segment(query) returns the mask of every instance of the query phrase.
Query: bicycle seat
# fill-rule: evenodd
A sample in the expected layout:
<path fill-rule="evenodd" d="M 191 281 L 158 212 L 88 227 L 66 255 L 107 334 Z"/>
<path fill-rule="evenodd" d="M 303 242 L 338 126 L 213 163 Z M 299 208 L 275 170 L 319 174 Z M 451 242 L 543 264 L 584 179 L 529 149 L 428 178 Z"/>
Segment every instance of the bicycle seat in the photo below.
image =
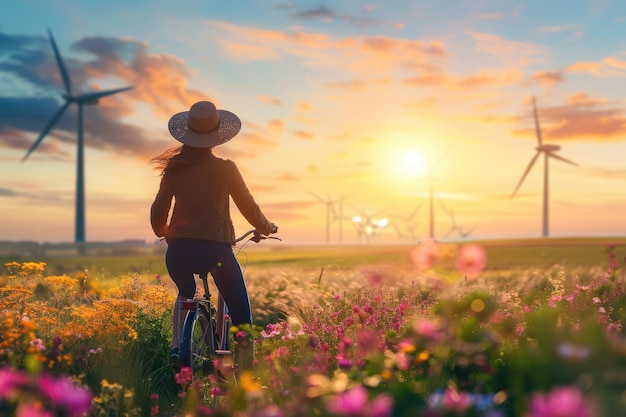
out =
<path fill-rule="evenodd" d="M 192 265 L 191 268 L 193 273 L 202 276 L 207 276 L 210 272 L 212 268 L 206 265 Z"/>

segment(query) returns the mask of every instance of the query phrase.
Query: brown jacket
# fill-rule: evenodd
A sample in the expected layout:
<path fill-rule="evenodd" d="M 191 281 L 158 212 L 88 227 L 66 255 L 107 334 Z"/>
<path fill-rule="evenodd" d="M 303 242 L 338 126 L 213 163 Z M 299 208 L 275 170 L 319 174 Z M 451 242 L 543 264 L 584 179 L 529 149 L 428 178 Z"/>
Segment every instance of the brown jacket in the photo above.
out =
<path fill-rule="evenodd" d="M 162 177 L 159 190 L 151 207 L 150 220 L 154 232 L 158 237 L 175 238 L 194 238 L 235 244 L 235 235 L 229 209 L 229 196 L 231 196 L 237 207 L 249 223 L 262 233 L 268 235 L 272 226 L 263 214 L 248 189 L 238 169 L 233 161 L 217 158 L 208 149 L 204 152 L 199 152 L 195 149 L 190 150 L 184 147 L 182 152 L 172 158 Z M 175 201 L 169 226 L 167 221 L 173 197 Z"/>

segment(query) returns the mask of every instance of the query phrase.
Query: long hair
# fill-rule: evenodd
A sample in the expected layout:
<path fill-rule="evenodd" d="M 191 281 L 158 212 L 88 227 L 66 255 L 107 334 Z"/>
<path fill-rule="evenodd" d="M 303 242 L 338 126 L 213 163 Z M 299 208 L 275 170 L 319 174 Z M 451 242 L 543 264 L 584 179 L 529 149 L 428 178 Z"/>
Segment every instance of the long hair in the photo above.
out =
<path fill-rule="evenodd" d="M 149 160 L 149 163 L 155 171 L 159 171 L 161 177 L 169 165 L 172 158 L 181 153 L 183 146 L 168 149 L 159 155 Z"/>
<path fill-rule="evenodd" d="M 152 165 L 154 170 L 159 172 L 162 177 L 166 170 L 171 167 L 174 161 L 178 165 L 183 165 L 196 163 L 200 159 L 212 154 L 212 148 L 199 148 L 184 145 L 177 147 L 168 149 L 161 154 L 149 160 L 149 164 Z"/>

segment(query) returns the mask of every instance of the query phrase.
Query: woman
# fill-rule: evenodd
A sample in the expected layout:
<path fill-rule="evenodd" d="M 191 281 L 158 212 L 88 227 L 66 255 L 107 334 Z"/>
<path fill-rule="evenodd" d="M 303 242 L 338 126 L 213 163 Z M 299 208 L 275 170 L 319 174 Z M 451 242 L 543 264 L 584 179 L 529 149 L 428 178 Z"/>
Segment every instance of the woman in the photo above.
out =
<path fill-rule="evenodd" d="M 216 157 L 212 151 L 213 147 L 226 142 L 238 134 L 242 121 L 234 114 L 224 110 L 217 110 L 213 102 L 201 101 L 192 105 L 189 111 L 178 113 L 170 118 L 168 125 L 171 134 L 183 147 L 168 150 L 150 161 L 162 175 L 160 186 L 151 208 L 150 218 L 154 233 L 159 237 L 165 237 L 168 245 L 165 261 L 170 276 L 178 288 L 178 294 L 173 311 L 173 340 L 170 361 L 174 366 L 180 366 L 179 348 L 184 317 L 179 308 L 179 301 L 193 297 L 197 289 L 191 266 L 200 264 L 214 267 L 211 274 L 229 309 L 229 314 L 234 325 L 252 324 L 251 311 L 247 289 L 241 269 L 232 249 L 235 244 L 235 235 L 229 209 L 230 196 L 246 220 L 264 235 L 277 232 L 277 227 L 266 218 L 250 193 L 239 171 L 234 162 Z M 251 370 L 254 356 L 253 345 L 249 345 L 236 353 L 240 370 Z M 173 198 L 175 202 L 168 225 L 167 221 Z"/>

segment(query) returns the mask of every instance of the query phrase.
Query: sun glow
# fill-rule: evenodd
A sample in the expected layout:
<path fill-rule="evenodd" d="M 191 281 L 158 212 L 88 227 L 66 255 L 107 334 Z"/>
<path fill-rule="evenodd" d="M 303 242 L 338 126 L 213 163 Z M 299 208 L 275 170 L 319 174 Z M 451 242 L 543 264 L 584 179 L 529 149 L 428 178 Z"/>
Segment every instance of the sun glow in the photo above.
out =
<path fill-rule="evenodd" d="M 402 155 L 401 162 L 399 165 L 399 169 L 402 173 L 404 175 L 412 178 L 425 176 L 428 171 L 428 165 L 426 159 L 423 154 L 419 151 L 407 151 Z"/>

